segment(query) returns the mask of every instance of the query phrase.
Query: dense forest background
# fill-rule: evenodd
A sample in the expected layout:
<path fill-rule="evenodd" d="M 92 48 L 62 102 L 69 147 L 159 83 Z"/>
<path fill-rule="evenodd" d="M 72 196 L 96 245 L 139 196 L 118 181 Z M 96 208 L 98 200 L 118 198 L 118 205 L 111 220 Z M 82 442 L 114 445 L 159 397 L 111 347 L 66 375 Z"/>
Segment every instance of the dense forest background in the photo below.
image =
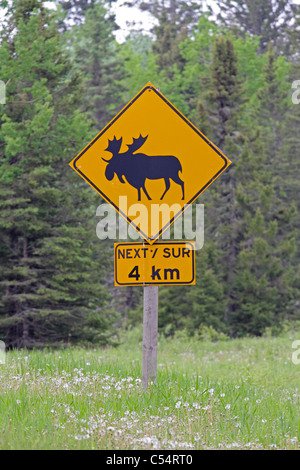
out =
<path fill-rule="evenodd" d="M 66 0 L 47 2 L 40 0 L 0 0 L 0 78 L 6 85 L 6 102 L 0 106 L 0 338 L 10 347 L 34 347 L 78 343 L 101 345 L 117 343 L 119 331 L 142 323 L 142 287 L 116 288 L 113 284 L 113 240 L 100 241 L 96 235 L 96 210 L 102 199 L 67 164 L 149 80 L 231 159 L 233 165 L 196 201 L 205 205 L 205 246 L 196 253 L 197 282 L 195 286 L 159 287 L 159 331 L 167 336 L 183 330 L 188 334 L 237 337 L 248 335 L 276 334 L 299 318 L 300 305 L 299 200 L 300 95 L 295 85 L 300 78 L 300 8 L 298 2 L 289 0 L 215 0 L 210 7 L 203 1 L 147 0 L 127 0 L 127 4 L 149 12 L 155 20 L 151 36 L 135 28 L 121 44 L 116 41 L 117 23 L 113 12 L 114 0 Z"/>

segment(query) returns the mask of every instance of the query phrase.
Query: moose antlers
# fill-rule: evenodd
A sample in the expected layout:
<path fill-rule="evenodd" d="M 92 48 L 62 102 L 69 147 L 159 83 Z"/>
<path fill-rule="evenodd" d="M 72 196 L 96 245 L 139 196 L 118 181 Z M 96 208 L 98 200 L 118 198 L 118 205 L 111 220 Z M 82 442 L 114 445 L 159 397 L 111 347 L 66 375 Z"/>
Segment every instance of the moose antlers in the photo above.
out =
<path fill-rule="evenodd" d="M 129 150 L 131 154 L 132 153 L 139 149 L 145 142 L 147 140 L 148 136 L 144 137 L 143 138 L 141 134 L 140 135 L 137 139 L 133 138 L 133 143 L 129 145 L 127 145 Z"/>
<path fill-rule="evenodd" d="M 116 139 L 115 135 L 113 140 L 108 140 L 108 146 L 105 150 L 109 151 L 110 152 L 114 155 L 114 154 L 118 154 L 122 144 L 122 136 L 121 139 Z"/>
<path fill-rule="evenodd" d="M 116 139 L 115 135 L 113 140 L 108 140 L 108 146 L 105 150 L 110 152 L 114 155 L 113 156 L 118 154 L 122 144 L 122 136 L 121 139 Z M 103 158 L 101 159 L 108 163 L 111 161 Z"/>
<path fill-rule="evenodd" d="M 119 154 L 120 149 L 122 144 L 122 136 L 120 139 L 116 139 L 115 135 L 113 140 L 108 140 L 108 146 L 105 150 L 110 152 L 114 155 L 112 156 Z M 129 154 L 132 154 L 137 150 L 144 144 L 148 137 L 148 136 L 144 137 L 143 138 L 141 134 L 140 135 L 137 139 L 133 137 L 133 143 L 128 145 L 127 145 Z M 103 161 L 109 162 L 109 160 L 102 159 L 105 160 Z"/>

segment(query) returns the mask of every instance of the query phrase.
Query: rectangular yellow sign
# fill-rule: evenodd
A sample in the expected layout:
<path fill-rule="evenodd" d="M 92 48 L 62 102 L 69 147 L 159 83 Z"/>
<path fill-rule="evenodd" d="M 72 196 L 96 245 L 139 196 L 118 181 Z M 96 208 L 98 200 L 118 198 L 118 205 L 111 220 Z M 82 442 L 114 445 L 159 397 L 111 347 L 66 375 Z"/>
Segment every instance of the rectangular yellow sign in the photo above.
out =
<path fill-rule="evenodd" d="M 157 242 L 151 245 L 145 242 L 139 242 L 117 243 L 114 246 L 114 277 L 116 286 L 147 285 L 167 285 L 171 284 L 184 285 L 191 285 L 195 284 L 195 242 L 191 241 L 179 241 L 177 242 Z"/>

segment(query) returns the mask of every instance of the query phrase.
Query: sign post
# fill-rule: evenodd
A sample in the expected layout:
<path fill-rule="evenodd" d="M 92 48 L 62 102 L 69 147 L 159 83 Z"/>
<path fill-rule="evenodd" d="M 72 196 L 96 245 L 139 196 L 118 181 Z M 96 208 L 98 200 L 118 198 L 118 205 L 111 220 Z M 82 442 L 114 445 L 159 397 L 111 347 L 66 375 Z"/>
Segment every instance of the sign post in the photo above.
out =
<path fill-rule="evenodd" d="M 142 371 L 142 380 L 143 390 L 147 389 L 150 383 L 156 383 L 157 367 L 158 310 L 158 284 L 169 285 L 179 284 L 190 285 L 195 284 L 195 242 L 177 241 L 179 242 L 157 242 L 151 245 L 145 242 L 134 242 L 116 243 L 114 248 L 115 276 L 115 286 L 143 285 L 144 292 L 143 305 L 143 348 Z"/>
<path fill-rule="evenodd" d="M 144 287 L 143 335 L 143 359 L 142 382 L 145 390 L 151 382 L 156 382 L 157 364 L 158 301 L 158 285 L 167 285 L 171 284 L 190 285 L 195 284 L 195 252 L 193 242 L 180 242 L 164 243 L 158 241 L 160 237 L 170 226 L 231 164 L 230 160 L 170 102 L 149 82 L 140 91 L 70 163 L 71 167 L 121 215 L 140 235 L 145 241 L 141 243 L 115 243 L 115 286 L 139 285 Z"/>
<path fill-rule="evenodd" d="M 157 364 L 157 349 L 158 327 L 158 286 L 152 285 L 144 286 L 143 313 L 143 348 L 142 371 L 142 383 L 144 390 L 148 388 L 150 381 L 156 384 Z"/>

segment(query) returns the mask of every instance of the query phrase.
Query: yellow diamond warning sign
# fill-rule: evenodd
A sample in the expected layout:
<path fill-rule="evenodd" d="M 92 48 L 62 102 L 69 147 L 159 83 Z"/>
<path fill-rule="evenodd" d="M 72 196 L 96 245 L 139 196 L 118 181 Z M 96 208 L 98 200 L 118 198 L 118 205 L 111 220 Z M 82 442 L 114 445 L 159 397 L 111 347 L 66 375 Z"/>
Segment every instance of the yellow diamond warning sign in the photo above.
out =
<path fill-rule="evenodd" d="M 158 242 L 150 245 L 142 242 L 116 243 L 114 246 L 115 286 L 148 285 L 152 284 L 157 285 L 166 285 L 170 284 L 189 285 L 195 284 L 195 242 L 179 241 L 181 242 Z"/>
<path fill-rule="evenodd" d="M 97 192 L 117 210 L 121 216 L 139 232 L 141 236 L 152 245 L 160 236 L 183 212 L 232 162 L 211 142 L 156 88 L 149 82 L 115 117 L 70 163 L 71 167 L 94 188 Z M 160 213 L 159 217 L 152 215 Z M 165 206 L 169 210 L 162 210 Z"/>

